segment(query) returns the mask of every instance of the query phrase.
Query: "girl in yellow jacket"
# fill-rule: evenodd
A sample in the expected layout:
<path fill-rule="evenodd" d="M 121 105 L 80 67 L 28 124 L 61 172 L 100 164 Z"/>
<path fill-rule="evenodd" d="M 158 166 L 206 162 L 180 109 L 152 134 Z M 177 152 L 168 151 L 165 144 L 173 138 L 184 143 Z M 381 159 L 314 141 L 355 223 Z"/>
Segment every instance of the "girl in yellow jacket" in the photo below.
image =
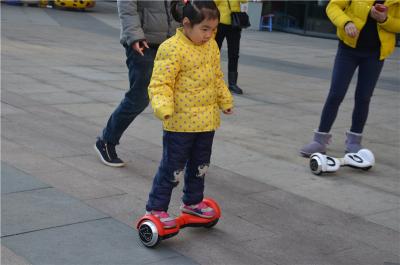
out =
<path fill-rule="evenodd" d="M 184 185 L 181 211 L 205 218 L 212 218 L 215 214 L 214 210 L 203 203 L 204 179 L 210 160 L 214 132 L 220 124 L 220 110 L 226 114 L 232 114 L 233 99 L 223 80 L 223 75 L 220 68 L 220 56 L 218 47 L 214 39 L 215 32 L 219 21 L 219 12 L 213 1 L 193 1 L 185 3 L 174 1 L 171 6 L 174 19 L 183 23 L 183 28 L 179 28 L 174 36 L 161 44 L 157 53 L 149 88 L 149 94 L 152 107 L 156 116 L 163 121 L 163 156 L 150 193 L 146 208 L 147 213 L 158 217 L 166 229 L 176 226 L 175 220 L 169 216 L 167 212 L 173 188 L 177 186 L 180 179 L 184 177 Z"/>
<path fill-rule="evenodd" d="M 346 133 L 345 152 L 358 152 L 361 148 L 362 133 L 368 116 L 370 100 L 382 69 L 384 61 L 395 49 L 395 34 L 400 32 L 400 0 L 375 1 L 371 0 L 330 0 L 326 10 L 328 16 L 337 28 L 337 33 L 339 40 L 339 45 L 334 65 L 330 90 L 322 112 L 318 131 L 315 131 L 313 141 L 303 147 L 299 152 L 306 157 L 315 152 L 325 153 L 328 142 L 331 137 L 330 131 L 337 114 L 340 105 L 348 89 L 351 80 L 358 66 L 358 73 L 351 127 Z"/>

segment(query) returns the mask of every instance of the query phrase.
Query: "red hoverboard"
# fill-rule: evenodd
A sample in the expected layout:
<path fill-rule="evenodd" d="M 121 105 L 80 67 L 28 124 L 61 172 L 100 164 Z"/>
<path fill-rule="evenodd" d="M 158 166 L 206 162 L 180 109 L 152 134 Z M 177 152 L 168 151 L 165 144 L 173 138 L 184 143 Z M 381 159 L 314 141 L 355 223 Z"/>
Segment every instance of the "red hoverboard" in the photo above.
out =
<path fill-rule="evenodd" d="M 144 246 L 151 248 L 156 247 L 161 241 L 172 237 L 178 234 L 180 229 L 187 227 L 199 227 L 210 228 L 216 225 L 221 215 L 221 211 L 218 204 L 214 200 L 210 198 L 204 198 L 203 202 L 205 203 L 214 210 L 216 214 L 213 218 L 204 218 L 182 212 L 180 216 L 175 219 L 177 224 L 176 227 L 167 229 L 163 227 L 163 226 L 159 219 L 153 215 L 147 214 L 140 218 L 136 226 L 138 230 L 138 233 L 140 240 Z"/>

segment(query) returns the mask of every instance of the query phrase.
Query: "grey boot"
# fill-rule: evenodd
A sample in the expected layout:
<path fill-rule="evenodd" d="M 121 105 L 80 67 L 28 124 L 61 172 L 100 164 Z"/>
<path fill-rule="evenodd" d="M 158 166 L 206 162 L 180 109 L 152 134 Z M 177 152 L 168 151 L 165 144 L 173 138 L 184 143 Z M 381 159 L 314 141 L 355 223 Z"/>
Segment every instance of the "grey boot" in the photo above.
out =
<path fill-rule="evenodd" d="M 346 144 L 345 152 L 348 153 L 355 153 L 362 149 L 361 142 L 362 138 L 362 134 L 356 133 L 349 131 L 347 131 L 346 133 L 346 137 L 345 146 Z"/>
<path fill-rule="evenodd" d="M 228 78 L 229 90 L 234 93 L 239 94 L 243 94 L 243 90 L 241 88 L 237 86 L 237 82 L 238 74 L 237 72 L 229 72 L 228 74 Z"/>
<path fill-rule="evenodd" d="M 308 157 L 312 154 L 317 152 L 325 154 L 326 152 L 326 145 L 328 145 L 330 141 L 332 135 L 328 133 L 321 132 L 315 131 L 314 134 L 313 141 L 312 141 L 308 144 L 304 146 L 300 149 L 300 154 L 306 157 Z"/>

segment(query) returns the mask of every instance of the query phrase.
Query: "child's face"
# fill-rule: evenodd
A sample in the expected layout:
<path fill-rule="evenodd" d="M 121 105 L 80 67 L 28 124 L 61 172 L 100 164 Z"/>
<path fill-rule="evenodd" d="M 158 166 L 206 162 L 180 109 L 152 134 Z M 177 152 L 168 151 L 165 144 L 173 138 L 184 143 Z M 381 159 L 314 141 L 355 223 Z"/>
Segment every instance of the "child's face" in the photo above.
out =
<path fill-rule="evenodd" d="M 195 44 L 197 45 L 201 45 L 207 42 L 212 38 L 213 38 L 214 34 L 217 29 L 219 21 L 218 19 L 207 19 L 203 20 L 200 24 L 197 24 L 192 27 L 188 18 L 185 17 L 183 21 L 184 31 L 185 35 Z"/>

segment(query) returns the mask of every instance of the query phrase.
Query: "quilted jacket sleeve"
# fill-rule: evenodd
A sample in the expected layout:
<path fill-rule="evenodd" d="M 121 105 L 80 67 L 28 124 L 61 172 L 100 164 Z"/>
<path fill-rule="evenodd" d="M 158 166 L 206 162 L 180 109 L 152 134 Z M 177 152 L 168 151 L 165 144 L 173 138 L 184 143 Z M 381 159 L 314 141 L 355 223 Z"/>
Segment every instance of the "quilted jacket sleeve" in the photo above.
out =
<path fill-rule="evenodd" d="M 396 4 L 389 6 L 389 10 L 387 20 L 383 23 L 378 24 L 384 29 L 389 32 L 396 33 L 400 33 L 400 3 L 396 3 Z M 393 10 L 393 11 L 391 10 L 392 8 Z"/>
<path fill-rule="evenodd" d="M 345 14 L 344 9 L 349 5 L 350 1 L 348 0 L 331 0 L 327 6 L 326 11 L 327 15 L 334 25 L 338 28 L 344 28 L 345 24 L 350 21 L 351 21 L 351 18 Z"/>
<path fill-rule="evenodd" d="M 129 0 L 131 1 L 123 0 L 118 0 L 117 2 L 118 12 L 121 24 L 121 44 L 131 46 L 133 42 L 146 39 L 142 28 L 136 0 Z"/>
<path fill-rule="evenodd" d="M 163 43 L 159 48 L 155 60 L 152 76 L 149 87 L 149 97 L 155 114 L 159 119 L 164 120 L 166 116 L 171 116 L 174 111 L 174 89 L 176 76 L 180 70 L 179 58 L 179 54 L 175 48 L 175 46 L 170 43 Z"/>

